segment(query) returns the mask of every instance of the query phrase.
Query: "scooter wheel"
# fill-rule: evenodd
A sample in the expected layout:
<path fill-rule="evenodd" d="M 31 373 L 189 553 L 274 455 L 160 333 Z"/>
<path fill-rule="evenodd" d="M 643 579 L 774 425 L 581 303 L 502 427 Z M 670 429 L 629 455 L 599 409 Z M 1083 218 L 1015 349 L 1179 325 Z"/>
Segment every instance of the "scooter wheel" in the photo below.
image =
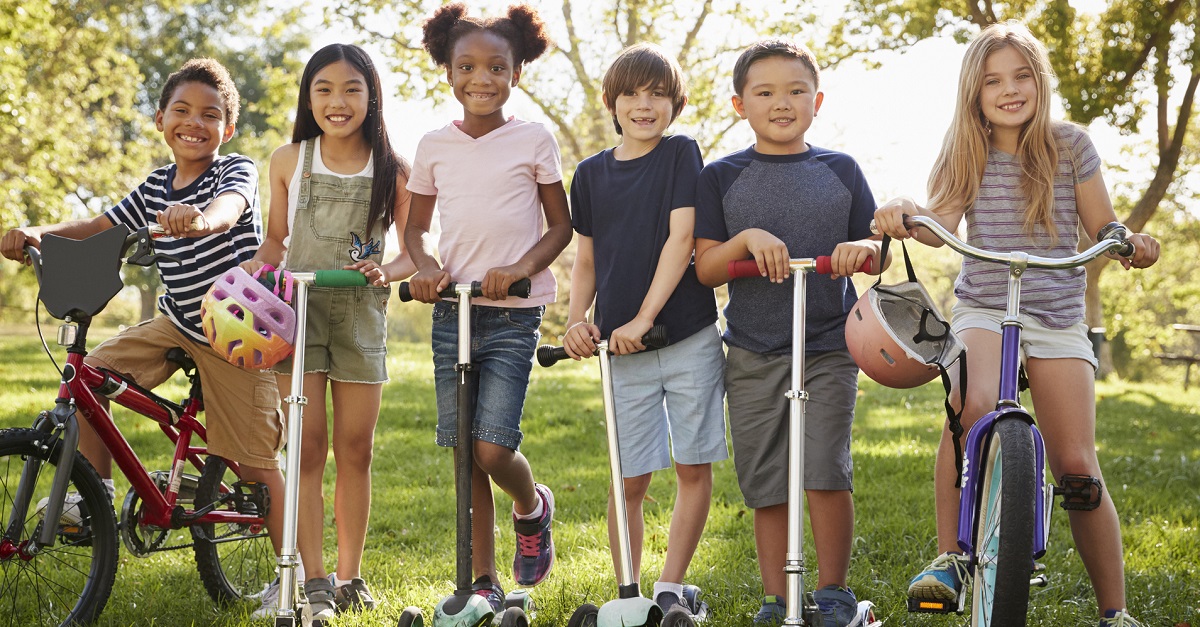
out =
<path fill-rule="evenodd" d="M 696 624 L 691 615 L 682 608 L 676 607 L 667 613 L 663 618 L 661 623 L 661 627 L 696 627 Z"/>
<path fill-rule="evenodd" d="M 536 612 L 536 606 L 528 590 L 523 589 L 520 589 L 509 592 L 505 597 L 504 604 L 504 609 L 519 608 L 524 611 L 528 620 L 532 621 Z"/>
<path fill-rule="evenodd" d="M 598 612 L 598 607 L 591 604 L 584 604 L 575 611 L 568 622 L 568 627 L 596 627 Z"/>
<path fill-rule="evenodd" d="M 398 623 L 398 627 L 423 627 L 423 615 L 419 608 L 409 606 L 405 608 L 400 615 Z"/>
<path fill-rule="evenodd" d="M 513 607 L 505 610 L 499 627 L 529 627 L 529 621 L 527 616 L 522 609 Z"/>

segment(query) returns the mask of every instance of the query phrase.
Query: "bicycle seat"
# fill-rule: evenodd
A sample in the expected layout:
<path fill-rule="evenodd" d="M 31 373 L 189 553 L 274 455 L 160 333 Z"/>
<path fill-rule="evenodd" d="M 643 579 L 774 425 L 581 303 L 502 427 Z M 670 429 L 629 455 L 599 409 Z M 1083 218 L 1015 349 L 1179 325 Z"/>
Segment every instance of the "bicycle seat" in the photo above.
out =
<path fill-rule="evenodd" d="M 126 237 L 129 232 L 127 228 L 114 227 L 80 241 L 55 235 L 44 235 L 41 244 L 41 283 L 38 296 L 50 314 L 56 319 L 91 317 L 103 310 L 107 304 L 124 286 L 120 273 Z"/>
<path fill-rule="evenodd" d="M 192 357 L 186 353 L 184 349 L 180 347 L 175 347 L 168 350 L 165 356 L 165 360 L 179 365 L 185 374 L 189 374 L 196 369 L 196 364 Z"/>

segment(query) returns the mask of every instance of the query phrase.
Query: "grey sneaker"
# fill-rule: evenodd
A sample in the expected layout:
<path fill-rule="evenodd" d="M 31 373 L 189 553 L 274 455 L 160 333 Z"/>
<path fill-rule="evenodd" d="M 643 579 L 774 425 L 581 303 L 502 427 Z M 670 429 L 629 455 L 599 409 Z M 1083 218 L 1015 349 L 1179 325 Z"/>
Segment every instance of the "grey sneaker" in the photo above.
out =
<path fill-rule="evenodd" d="M 753 617 L 753 625 L 756 627 L 775 627 L 782 624 L 786 617 L 786 605 L 784 599 L 775 595 L 768 595 L 763 598 L 761 607 L 757 614 Z"/>
<path fill-rule="evenodd" d="M 304 585 L 304 591 L 313 621 L 325 621 L 333 618 L 336 613 L 336 606 L 334 598 L 334 587 L 328 578 L 314 578 L 306 581 Z"/>
<path fill-rule="evenodd" d="M 280 583 L 278 577 L 269 584 L 265 586 L 264 590 L 250 598 L 260 600 L 260 605 L 255 611 L 251 613 L 250 618 L 254 620 L 269 619 L 275 619 L 279 604 L 279 591 Z"/>
<path fill-rule="evenodd" d="M 82 524 L 85 514 L 82 510 L 82 496 L 76 492 L 68 492 L 64 498 L 63 508 L 59 520 L 59 525 L 63 527 L 78 527 Z M 46 508 L 49 502 L 49 497 L 43 497 L 37 504 L 35 508 L 39 517 L 44 518 Z"/>
<path fill-rule="evenodd" d="M 851 624 L 856 620 L 858 611 L 858 602 L 853 592 L 848 589 L 835 585 L 830 585 L 813 592 L 813 598 L 822 616 L 825 627 L 845 627 Z"/>
<path fill-rule="evenodd" d="M 658 594 L 655 599 L 655 603 L 661 608 L 664 616 L 673 609 L 677 607 L 691 615 L 690 609 L 686 604 L 679 596 L 672 592 L 664 592 Z"/>
<path fill-rule="evenodd" d="M 337 612 L 372 610 L 376 607 L 376 602 L 373 598 L 363 578 L 352 578 L 349 583 L 335 587 L 334 596 Z M 332 573 L 329 578 L 332 584 L 335 580 Z"/>

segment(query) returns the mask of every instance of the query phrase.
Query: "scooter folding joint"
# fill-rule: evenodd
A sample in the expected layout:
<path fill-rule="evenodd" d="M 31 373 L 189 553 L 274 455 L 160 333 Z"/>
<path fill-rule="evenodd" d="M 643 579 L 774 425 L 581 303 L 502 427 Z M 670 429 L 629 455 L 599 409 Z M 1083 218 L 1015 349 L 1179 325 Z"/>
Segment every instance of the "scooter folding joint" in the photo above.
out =
<path fill-rule="evenodd" d="M 801 390 L 788 390 L 785 395 L 789 400 L 794 400 L 809 401 L 809 395 L 807 391 Z"/>
<path fill-rule="evenodd" d="M 296 404 L 302 406 L 307 406 L 307 397 L 303 396 L 295 396 L 289 395 L 282 400 L 286 404 Z"/>

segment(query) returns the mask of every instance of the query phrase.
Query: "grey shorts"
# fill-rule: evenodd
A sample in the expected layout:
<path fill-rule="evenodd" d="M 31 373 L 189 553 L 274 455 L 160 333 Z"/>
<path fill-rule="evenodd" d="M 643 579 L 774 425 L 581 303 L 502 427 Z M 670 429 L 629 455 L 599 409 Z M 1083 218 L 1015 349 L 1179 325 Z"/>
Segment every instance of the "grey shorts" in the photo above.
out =
<path fill-rule="evenodd" d="M 1091 342 L 1087 335 L 1088 326 L 1083 321 L 1063 329 L 1048 328 L 1033 316 L 1022 314 L 1018 316 L 1022 325 L 1020 346 L 1022 363 L 1028 358 L 1041 359 L 1059 359 L 1072 358 L 1087 361 L 1095 370 L 1098 365 Z M 991 331 L 1001 335 L 1001 324 L 1006 312 L 1001 310 L 968 306 L 960 303 L 953 306 L 951 325 L 954 332 L 959 333 L 964 329 L 975 328 Z"/>
<path fill-rule="evenodd" d="M 375 384 L 387 382 L 386 359 L 386 308 L 389 292 L 388 288 L 367 286 L 351 288 L 311 288 L 309 292 L 304 364 L 306 373 L 321 372 L 328 374 L 329 379 L 342 382 Z M 289 357 L 274 366 L 271 370 L 278 374 L 291 375 L 293 360 Z"/>
<path fill-rule="evenodd" d="M 789 400 L 785 397 L 790 385 L 791 355 L 763 355 L 730 346 L 728 352 L 725 376 L 735 466 L 746 506 L 756 509 L 786 503 L 788 498 L 788 440 Z M 857 392 L 857 366 L 845 350 L 807 356 L 804 388 L 807 392 L 804 460 L 805 490 L 852 490 L 851 429 Z"/>
<path fill-rule="evenodd" d="M 713 463 L 729 458 L 725 436 L 723 372 L 725 361 L 719 329 L 712 325 L 677 343 L 658 350 L 613 357 L 613 384 L 622 472 L 625 477 L 635 477 L 670 467 L 672 458 L 678 463 L 692 465 Z"/>

